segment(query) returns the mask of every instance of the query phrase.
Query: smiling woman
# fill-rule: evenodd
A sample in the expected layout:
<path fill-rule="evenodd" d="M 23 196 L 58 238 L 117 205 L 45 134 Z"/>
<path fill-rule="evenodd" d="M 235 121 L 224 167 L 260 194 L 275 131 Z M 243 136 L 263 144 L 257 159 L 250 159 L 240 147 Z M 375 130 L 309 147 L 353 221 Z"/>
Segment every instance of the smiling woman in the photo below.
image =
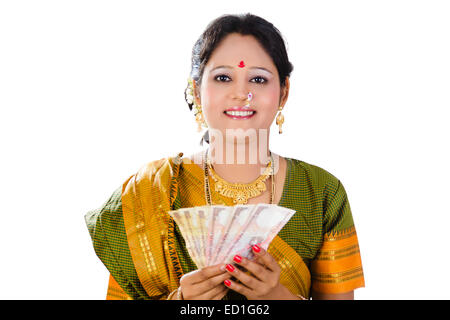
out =
<path fill-rule="evenodd" d="M 230 33 L 216 47 L 204 68 L 203 76 L 197 80 L 193 79 L 195 96 L 194 100 L 197 105 L 203 105 L 202 110 L 207 126 L 220 131 L 222 135 L 226 135 L 226 129 L 236 129 L 240 128 L 244 130 L 252 129 L 257 130 L 269 128 L 278 109 L 282 109 L 287 99 L 289 81 L 287 77 L 281 84 L 277 69 L 271 56 L 267 54 L 264 48 L 253 35 L 242 35 L 238 33 Z M 229 117 L 225 112 L 236 111 L 257 111 L 250 117 Z M 252 96 L 251 106 L 244 106 L 250 92 Z M 246 66 L 240 66 L 237 61 L 247 61 Z M 250 121 L 234 121 L 246 119 Z"/>
<path fill-rule="evenodd" d="M 248 89 L 258 98 L 253 103 L 259 105 L 255 113 L 265 114 L 267 119 L 265 124 L 261 124 L 261 128 L 269 127 L 278 108 L 281 110 L 286 102 L 289 88 L 289 76 L 293 69 L 293 65 L 289 60 L 282 36 L 278 29 L 269 22 L 259 17 L 248 14 L 240 17 L 229 15 L 223 16 L 210 23 L 204 32 L 196 42 L 192 50 L 191 71 L 190 79 L 192 79 L 194 90 L 192 99 L 187 99 L 190 110 L 195 105 L 196 109 L 197 120 L 206 127 L 211 126 L 217 129 L 216 122 L 225 119 L 221 117 L 217 118 L 207 116 L 228 108 L 238 108 L 239 106 L 227 106 L 230 100 L 230 90 L 234 90 L 236 102 L 247 97 Z M 209 131 L 207 130 L 201 140 L 209 143 Z M 199 98 L 200 91 L 200 87 L 202 98 L 205 108 L 202 110 Z M 233 123 L 228 122 L 221 126 L 222 130 L 228 126 Z M 242 83 L 250 83 L 243 87 Z M 236 126 L 242 127 L 242 122 Z M 251 125 L 255 125 L 254 121 Z"/>
<path fill-rule="evenodd" d="M 294 67 L 289 61 L 283 39 L 279 31 L 269 22 L 255 15 L 223 15 L 211 22 L 195 44 L 192 53 L 192 68 L 185 97 L 190 109 L 194 109 L 197 123 L 208 128 L 203 139 L 210 145 L 205 151 L 182 158 L 183 153 L 150 162 L 124 182 L 100 208 L 88 212 L 85 217 L 97 255 L 111 273 L 107 299 L 270 299 L 352 299 L 354 289 L 365 286 L 357 236 L 347 195 L 342 182 L 324 169 L 300 160 L 279 156 L 269 150 L 269 130 L 275 118 L 280 134 L 284 118 L 281 112 L 287 102 L 290 86 L 289 77 Z M 234 265 L 221 263 L 198 269 L 188 251 L 179 227 L 167 212 L 171 210 L 208 205 L 232 206 L 236 204 L 269 203 L 294 210 L 295 213 L 274 238 L 266 250 L 257 244 L 253 246 L 254 260 L 235 255 Z"/>

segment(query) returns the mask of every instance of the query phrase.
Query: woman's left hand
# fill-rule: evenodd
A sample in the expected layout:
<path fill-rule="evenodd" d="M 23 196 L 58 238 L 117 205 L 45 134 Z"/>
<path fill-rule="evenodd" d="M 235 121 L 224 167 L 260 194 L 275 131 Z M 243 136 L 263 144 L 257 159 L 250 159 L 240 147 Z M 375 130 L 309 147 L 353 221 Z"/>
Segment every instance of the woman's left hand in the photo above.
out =
<path fill-rule="evenodd" d="M 234 257 L 234 262 L 243 267 L 253 274 L 249 275 L 230 264 L 226 265 L 226 269 L 230 274 L 242 283 L 230 280 L 225 280 L 224 284 L 231 289 L 247 297 L 248 300 L 286 299 L 287 295 L 291 295 L 289 291 L 279 282 L 280 276 L 280 267 L 277 262 L 269 253 L 259 246 L 255 244 L 252 248 L 256 257 L 254 261 L 238 256 L 238 255 Z"/>

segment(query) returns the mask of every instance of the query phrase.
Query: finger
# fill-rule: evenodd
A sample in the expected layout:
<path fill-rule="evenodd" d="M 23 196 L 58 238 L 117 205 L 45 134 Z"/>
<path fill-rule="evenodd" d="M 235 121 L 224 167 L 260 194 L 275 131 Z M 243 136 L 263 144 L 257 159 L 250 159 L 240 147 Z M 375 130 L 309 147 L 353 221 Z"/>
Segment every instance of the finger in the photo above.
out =
<path fill-rule="evenodd" d="M 196 270 L 190 273 L 192 275 L 189 279 L 189 283 L 192 284 L 203 282 L 208 279 L 215 276 L 226 273 L 227 272 L 220 268 L 224 266 L 224 264 L 216 264 L 218 265 L 209 266 Z"/>
<path fill-rule="evenodd" d="M 224 287 L 223 280 L 222 282 L 218 284 L 218 285 L 203 293 L 198 295 L 196 299 L 205 300 L 210 300 L 217 296 L 219 296 L 223 291 L 227 289 L 225 285 Z"/>
<path fill-rule="evenodd" d="M 243 271 L 239 270 L 238 268 L 233 266 L 229 263 L 226 268 L 229 273 L 243 284 L 248 288 L 251 290 L 256 291 L 260 289 L 264 284 L 262 280 L 261 282 L 259 279 L 252 276 Z M 259 264 L 259 268 L 263 269 L 264 268 L 260 265 Z M 256 263 L 248 261 L 253 264 L 257 264 Z M 264 279 L 265 274 L 261 277 Z"/>
<path fill-rule="evenodd" d="M 253 292 L 250 289 L 243 285 L 231 280 L 225 280 L 224 283 L 227 287 L 247 297 L 247 298 L 253 296 Z"/>
<path fill-rule="evenodd" d="M 196 293 L 199 295 L 207 294 L 210 298 L 210 294 L 208 294 L 211 290 L 214 290 L 217 286 L 222 287 L 223 287 L 222 282 L 231 277 L 226 271 L 225 273 L 221 274 L 215 276 L 198 283 L 194 284 Z"/>
<path fill-rule="evenodd" d="M 242 257 L 238 255 L 237 255 L 233 258 L 234 262 L 243 267 L 249 271 L 255 276 L 259 279 L 263 281 L 267 279 L 267 278 L 271 276 L 271 270 L 267 269 L 265 265 L 265 264 L 260 262 L 258 257 L 254 260 L 247 259 Z"/>
<path fill-rule="evenodd" d="M 254 245 L 253 247 L 252 245 L 252 250 L 256 257 L 257 257 L 257 261 L 262 262 L 266 268 L 270 270 L 275 272 L 279 271 L 280 266 L 279 268 L 278 262 L 274 259 L 272 255 L 271 255 L 259 245 Z"/>

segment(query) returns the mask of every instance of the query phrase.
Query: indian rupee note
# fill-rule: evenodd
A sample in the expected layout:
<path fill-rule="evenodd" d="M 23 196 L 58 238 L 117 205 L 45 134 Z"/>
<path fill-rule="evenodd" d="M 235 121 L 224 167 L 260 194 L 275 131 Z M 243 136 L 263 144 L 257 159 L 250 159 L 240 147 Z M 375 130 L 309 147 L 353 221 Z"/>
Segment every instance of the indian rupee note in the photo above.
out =
<path fill-rule="evenodd" d="M 295 212 L 295 210 L 288 209 L 277 205 L 269 204 L 258 204 L 256 208 L 253 212 L 252 217 L 248 222 L 244 231 L 239 239 L 239 241 L 235 243 L 233 250 L 227 258 L 228 261 L 233 258 L 235 254 L 238 254 L 249 259 L 253 259 L 254 255 L 251 247 L 255 244 L 260 244 L 266 251 L 268 246 L 275 236 Z"/>
<path fill-rule="evenodd" d="M 200 257 L 201 264 L 200 268 L 207 266 L 208 261 L 207 260 L 206 247 L 207 243 L 208 223 L 208 219 L 207 212 L 205 207 L 195 207 L 195 214 L 196 219 L 194 219 L 195 223 L 196 223 L 194 233 L 194 237 L 198 240 L 195 240 L 199 243 Z"/>
<path fill-rule="evenodd" d="M 213 221 L 211 225 L 212 240 L 212 244 L 210 248 L 210 265 L 219 264 L 218 257 L 221 248 L 223 244 L 222 241 L 226 236 L 227 228 L 229 227 L 230 221 L 233 218 L 230 212 L 234 208 L 230 206 L 213 206 L 212 217 Z"/>

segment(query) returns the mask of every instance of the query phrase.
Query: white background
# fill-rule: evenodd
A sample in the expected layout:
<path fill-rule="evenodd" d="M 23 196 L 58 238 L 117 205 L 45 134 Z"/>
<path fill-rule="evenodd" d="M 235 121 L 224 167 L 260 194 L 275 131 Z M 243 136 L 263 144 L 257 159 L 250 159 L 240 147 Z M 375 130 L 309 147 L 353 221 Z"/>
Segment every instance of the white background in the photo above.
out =
<path fill-rule="evenodd" d="M 201 148 L 194 118 L 184 101 L 184 91 L 189 73 L 191 47 L 210 21 L 223 14 L 251 12 L 270 21 L 281 31 L 287 42 L 289 56 L 294 66 L 289 99 L 284 110 L 285 122 L 281 136 L 274 122 L 271 131 L 271 150 L 284 156 L 299 159 L 324 168 L 341 180 L 348 194 L 358 233 L 367 287 L 355 291 L 356 299 L 448 299 L 450 260 L 448 246 L 450 157 L 449 153 L 450 61 L 450 6 L 448 1 L 182 1 L 17 1 L 0 1 L 0 67 L 1 199 L 0 247 L 1 299 L 105 299 L 108 273 L 94 252 L 84 220 L 87 211 L 98 207 L 131 175 L 145 163 L 181 152 L 188 154 Z"/>

